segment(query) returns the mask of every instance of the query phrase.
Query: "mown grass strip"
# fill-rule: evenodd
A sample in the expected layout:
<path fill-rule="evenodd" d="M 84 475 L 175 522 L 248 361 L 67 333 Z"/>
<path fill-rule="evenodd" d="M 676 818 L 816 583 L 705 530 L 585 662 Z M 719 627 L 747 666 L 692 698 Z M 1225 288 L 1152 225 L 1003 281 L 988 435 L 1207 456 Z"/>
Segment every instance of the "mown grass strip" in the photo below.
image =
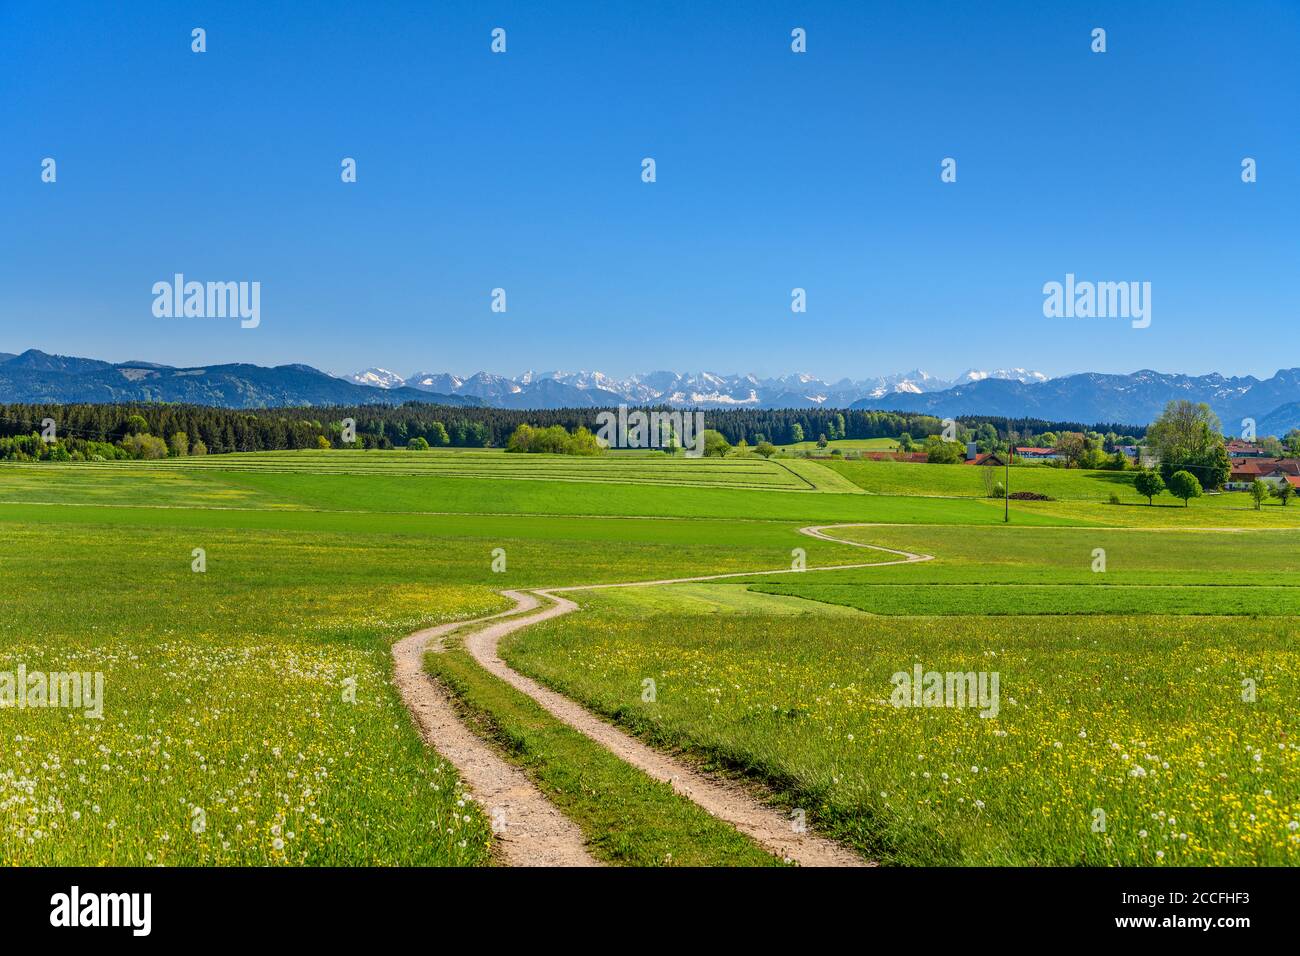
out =
<path fill-rule="evenodd" d="M 610 864 L 636 866 L 773 866 L 781 862 L 727 824 L 717 820 L 690 801 L 674 793 L 670 785 L 654 781 L 579 732 L 558 721 L 533 700 L 484 671 L 454 640 L 445 651 L 426 655 L 426 669 L 453 691 L 463 719 L 480 735 L 498 744 L 506 759 L 521 767 L 556 806 L 576 823 L 588 839 L 591 854 Z"/>

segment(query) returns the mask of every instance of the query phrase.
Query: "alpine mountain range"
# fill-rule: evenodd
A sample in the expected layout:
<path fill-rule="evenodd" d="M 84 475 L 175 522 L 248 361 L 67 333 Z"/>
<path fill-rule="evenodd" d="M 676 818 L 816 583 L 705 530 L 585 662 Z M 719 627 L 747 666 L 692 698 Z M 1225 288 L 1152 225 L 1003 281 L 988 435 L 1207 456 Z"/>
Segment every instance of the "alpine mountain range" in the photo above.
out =
<path fill-rule="evenodd" d="M 1253 419 L 1258 435 L 1280 435 L 1300 426 L 1300 368 L 1282 369 L 1270 377 L 1177 374 L 1143 370 L 1125 374 L 1087 372 L 1051 378 L 1028 369 L 968 370 L 951 381 L 919 371 L 831 382 L 804 373 L 769 379 L 749 374 L 655 372 L 620 379 L 598 371 L 526 373 L 511 377 L 481 371 L 466 378 L 446 372 L 400 375 L 375 367 L 350 375 L 332 375 L 302 363 L 269 367 L 241 363 L 180 367 L 140 361 L 114 363 L 96 359 L 61 356 L 30 349 L 20 354 L 0 353 L 0 403 L 181 402 L 240 408 L 306 405 L 395 404 L 418 401 L 449 405 L 533 409 L 660 405 L 683 408 L 844 408 L 920 412 L 942 417 L 974 415 L 1096 423 L 1146 424 L 1156 418 L 1170 400 L 1183 399 L 1206 403 L 1218 414 L 1226 433 L 1240 434 L 1245 419 Z"/>

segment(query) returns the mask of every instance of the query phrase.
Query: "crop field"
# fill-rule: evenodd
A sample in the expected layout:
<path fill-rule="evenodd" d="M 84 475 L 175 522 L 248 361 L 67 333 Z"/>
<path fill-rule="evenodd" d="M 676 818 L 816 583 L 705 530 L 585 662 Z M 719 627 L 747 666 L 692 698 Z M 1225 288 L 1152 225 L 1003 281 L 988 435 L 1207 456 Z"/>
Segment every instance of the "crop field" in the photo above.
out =
<path fill-rule="evenodd" d="M 537 481 L 544 480 L 773 489 L 811 491 L 820 489 L 815 479 L 838 490 L 847 490 L 851 484 L 801 462 L 787 463 L 758 457 L 739 459 L 696 459 L 649 452 L 615 452 L 603 456 L 587 458 L 558 455 L 512 455 L 500 450 L 431 450 L 423 452 L 366 450 L 362 451 L 298 451 L 243 453 L 204 458 L 162 459 L 151 462 L 108 462 L 84 464 L 85 469 L 111 472 L 149 470 L 194 472 L 208 470 L 226 472 L 325 475 L 346 474 L 372 476 L 441 476 L 459 478 L 489 478 Z"/>
<path fill-rule="evenodd" d="M 475 452 L 308 451 L 125 463 L 0 465 L 0 673 L 102 673 L 101 717 L 70 708 L 0 706 L 0 864 L 485 865 L 502 862 L 502 840 L 455 766 L 424 742 L 392 680 L 392 642 L 417 630 L 506 611 L 505 590 L 567 588 L 580 610 L 514 630 L 500 645 L 506 663 L 649 744 L 726 779 L 741 776 L 783 814 L 804 810 L 810 826 L 866 859 L 893 864 L 1294 864 L 1300 860 L 1300 598 L 1295 508 L 1252 509 L 1236 494 L 1148 508 L 1118 474 L 1024 469 L 1056 502 L 1012 502 L 1009 527 L 969 466 L 620 455 L 591 458 Z M 577 825 L 596 860 L 621 865 L 762 865 L 782 862 L 756 837 L 744 836 L 483 670 L 462 643 L 472 624 L 425 662 L 456 701 L 461 719 Z M 997 707 L 894 706 L 892 678 L 914 669 L 999 675 Z M 719 575 L 733 578 L 593 590 L 588 587 Z M 830 524 L 836 541 L 799 531 Z M 858 544 L 930 558 L 914 562 Z M 1105 504 L 1112 487 L 1131 505 Z"/>
<path fill-rule="evenodd" d="M 829 440 L 825 446 L 820 446 L 817 440 L 809 440 L 777 446 L 782 451 L 795 453 L 810 452 L 818 454 L 829 454 L 837 449 L 843 452 L 852 451 L 898 451 L 899 445 L 896 440 L 888 438 L 871 438 L 867 439 L 839 439 Z"/>

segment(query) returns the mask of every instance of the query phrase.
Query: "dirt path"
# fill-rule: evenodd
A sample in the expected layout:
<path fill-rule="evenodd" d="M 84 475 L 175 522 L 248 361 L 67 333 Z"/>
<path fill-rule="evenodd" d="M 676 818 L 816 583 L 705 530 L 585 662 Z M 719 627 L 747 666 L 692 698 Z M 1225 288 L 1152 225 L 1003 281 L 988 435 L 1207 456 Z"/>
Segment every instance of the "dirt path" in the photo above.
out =
<path fill-rule="evenodd" d="M 465 637 L 466 649 L 486 670 L 535 700 L 553 716 L 582 733 L 653 778 L 671 784 L 674 790 L 744 833 L 774 854 L 806 866 L 868 866 L 856 852 L 809 831 L 797 832 L 786 813 L 765 805 L 739 784 L 701 772 L 685 762 L 656 751 L 567 698 L 510 668 L 497 653 L 501 638 L 519 629 L 578 610 L 578 605 L 560 594 L 578 591 L 713 581 L 722 579 L 849 569 L 926 561 L 934 557 L 840 539 L 826 532 L 838 528 L 868 526 L 860 523 L 802 527 L 800 533 L 826 541 L 897 555 L 895 560 L 829 566 L 798 571 L 793 569 L 741 572 L 635 582 L 501 591 L 516 604 L 512 610 L 472 621 L 453 623 L 413 634 L 394 645 L 398 686 L 430 743 L 459 769 L 477 800 L 488 809 L 510 796 L 520 823 L 506 829 L 504 844 L 508 861 L 517 865 L 588 864 L 581 833 L 516 769 L 499 758 L 457 719 L 446 692 L 423 672 L 420 659 L 432 641 L 453 630 L 486 624 Z"/>
<path fill-rule="evenodd" d="M 501 759 L 492 748 L 462 723 L 454 710 L 449 692 L 423 670 L 423 657 L 445 634 L 468 625 L 492 620 L 501 614 L 469 622 L 455 622 L 417 632 L 393 644 L 394 677 L 405 704 L 413 715 L 426 742 L 454 765 L 470 792 L 492 819 L 504 819 L 504 826 L 495 837 L 507 862 L 516 866 L 591 866 L 599 864 L 585 849 L 585 839 L 579 828 L 556 808 L 519 769 Z M 529 595 L 504 615 L 529 610 L 541 602 Z"/>

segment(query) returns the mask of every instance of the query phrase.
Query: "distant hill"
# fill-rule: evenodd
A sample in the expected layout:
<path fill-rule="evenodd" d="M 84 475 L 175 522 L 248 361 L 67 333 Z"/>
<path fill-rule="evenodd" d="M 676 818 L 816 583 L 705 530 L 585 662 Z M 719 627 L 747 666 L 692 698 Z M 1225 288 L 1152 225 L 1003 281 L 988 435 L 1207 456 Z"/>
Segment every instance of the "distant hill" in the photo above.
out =
<path fill-rule="evenodd" d="M 1290 402 L 1275 409 L 1263 418 L 1258 420 L 1256 428 L 1259 435 L 1273 435 L 1281 437 L 1294 428 L 1300 427 L 1300 402 Z"/>
<path fill-rule="evenodd" d="M 297 364 L 273 367 L 239 364 L 178 368 L 143 362 L 110 363 L 92 359 L 55 355 L 32 349 L 20 354 L 0 356 L 0 403 L 52 403 L 179 402 L 233 408 L 247 408 L 312 405 L 400 404 L 411 401 L 461 406 L 483 404 L 471 396 L 444 395 L 406 387 L 390 389 L 372 388 L 344 381 L 309 366 Z"/>
<path fill-rule="evenodd" d="M 34 349 L 15 355 L 0 352 L 0 402 L 180 402 L 235 408 L 420 402 L 517 410 L 611 407 L 624 403 L 706 409 L 848 409 L 914 412 L 943 417 L 977 415 L 1073 422 L 1127 422 L 1138 426 L 1155 420 L 1170 400 L 1183 399 L 1207 403 L 1218 415 L 1226 434 L 1242 434 L 1243 419 L 1254 418 L 1258 435 L 1283 435 L 1300 425 L 1300 368 L 1280 370 L 1270 378 L 1182 375 L 1143 370 L 1128 374 L 1081 373 L 1053 379 L 1022 368 L 968 371 L 949 382 L 919 370 L 887 376 L 830 383 L 805 374 L 771 378 L 735 374 L 654 372 L 621 380 L 597 371 L 525 373 L 514 378 L 482 371 L 466 377 L 443 372 L 421 372 L 407 377 L 376 367 L 342 379 L 301 363 L 268 368 L 247 363 L 178 368 L 141 361 L 111 363 L 95 359 L 53 355 Z"/>
<path fill-rule="evenodd" d="M 1181 399 L 1207 403 L 1219 417 L 1226 434 L 1240 434 L 1244 419 L 1255 418 L 1258 435 L 1281 435 L 1300 424 L 1300 369 L 1282 369 L 1269 379 L 1217 375 L 1191 376 L 1143 370 L 1127 375 L 1088 373 L 1066 376 L 1039 383 L 987 379 L 940 391 L 918 394 L 898 393 L 856 402 L 849 407 L 921 412 L 943 417 L 977 414 L 1016 417 L 1031 416 L 1049 420 L 1150 422 L 1158 416 L 1169 401 Z"/>

